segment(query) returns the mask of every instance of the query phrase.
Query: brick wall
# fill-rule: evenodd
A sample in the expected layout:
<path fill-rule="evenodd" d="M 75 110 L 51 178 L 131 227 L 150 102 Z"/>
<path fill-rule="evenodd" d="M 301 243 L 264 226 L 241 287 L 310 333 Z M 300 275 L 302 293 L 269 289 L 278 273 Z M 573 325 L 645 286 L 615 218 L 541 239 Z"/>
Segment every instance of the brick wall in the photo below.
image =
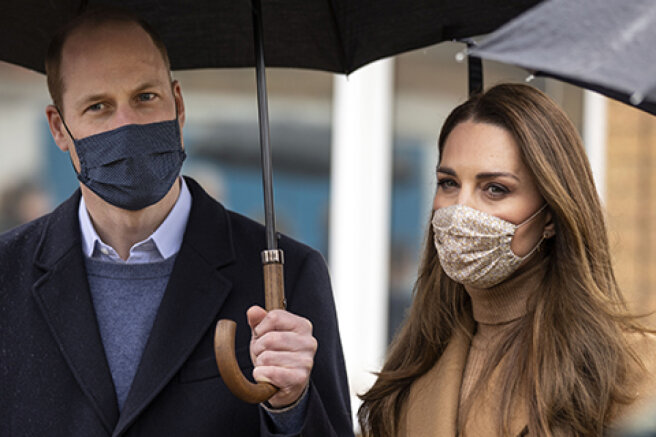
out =
<path fill-rule="evenodd" d="M 633 310 L 642 313 L 656 311 L 656 117 L 619 102 L 608 100 L 608 125 L 606 199 L 611 249 L 615 264 L 617 278 Z M 650 316 L 651 326 L 656 326 L 656 316 Z"/>

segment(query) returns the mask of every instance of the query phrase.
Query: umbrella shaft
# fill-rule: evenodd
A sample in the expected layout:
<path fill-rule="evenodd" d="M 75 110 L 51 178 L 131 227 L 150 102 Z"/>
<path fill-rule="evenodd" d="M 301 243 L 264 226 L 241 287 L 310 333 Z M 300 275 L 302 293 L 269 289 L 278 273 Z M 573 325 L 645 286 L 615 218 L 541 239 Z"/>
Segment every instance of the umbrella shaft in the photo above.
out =
<path fill-rule="evenodd" d="M 261 157 L 263 184 L 266 241 L 267 249 L 272 250 L 277 249 L 277 242 L 275 236 L 275 217 L 273 197 L 272 155 L 270 143 L 267 94 L 262 29 L 262 22 L 260 0 L 253 0 L 253 21 L 256 65 L 258 108 L 260 135 Z"/>

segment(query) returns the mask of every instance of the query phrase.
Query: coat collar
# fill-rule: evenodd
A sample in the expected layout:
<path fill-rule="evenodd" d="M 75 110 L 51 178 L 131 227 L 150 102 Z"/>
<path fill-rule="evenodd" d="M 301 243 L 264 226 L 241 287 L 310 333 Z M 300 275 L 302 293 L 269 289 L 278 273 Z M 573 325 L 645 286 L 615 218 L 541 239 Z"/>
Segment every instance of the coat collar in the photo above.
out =
<path fill-rule="evenodd" d="M 457 329 L 453 334 L 443 354 L 429 371 L 414 382 L 411 387 L 409 396 L 402 410 L 399 437 L 455 437 L 459 435 L 466 436 L 492 437 L 497 435 L 496 423 L 498 400 L 498 395 L 502 389 L 497 384 L 498 372 L 493 372 L 488 388 L 482 392 L 471 409 L 472 413 L 465 424 L 465 429 L 458 433 L 458 420 L 461 386 L 474 327 L 473 322 L 462 329 Z M 524 402 L 515 402 L 511 426 L 511 435 L 523 436 L 528 417 Z"/>
<path fill-rule="evenodd" d="M 77 218 L 77 207 L 80 197 L 79 190 L 49 216 L 36 251 L 34 263 L 43 273 L 33 286 L 33 295 L 66 362 L 84 394 L 100 417 L 106 430 L 110 433 L 119 417 L 116 395 L 101 339 L 89 290 L 81 244 L 80 233 Z"/>
<path fill-rule="evenodd" d="M 191 211 L 180 250 L 128 397 L 119 416 L 115 392 L 106 359 L 90 294 L 84 263 L 77 212 L 80 196 L 79 190 L 52 213 L 45 226 L 35 256 L 35 265 L 44 272 L 33 287 L 33 293 L 56 341 L 83 392 L 92 404 L 109 432 L 116 436 L 121 435 L 178 371 L 215 320 L 221 306 L 231 290 L 231 282 L 220 273 L 220 268 L 234 262 L 235 256 L 228 213 L 222 206 L 209 197 L 194 180 L 185 178 L 193 198 Z"/>
<path fill-rule="evenodd" d="M 431 369 L 412 384 L 408 399 L 402 411 L 399 436 L 410 437 L 455 437 L 457 433 L 457 427 L 459 396 L 461 383 L 471 339 L 471 331 L 467 332 L 461 329 L 456 329 L 442 355 Z"/>

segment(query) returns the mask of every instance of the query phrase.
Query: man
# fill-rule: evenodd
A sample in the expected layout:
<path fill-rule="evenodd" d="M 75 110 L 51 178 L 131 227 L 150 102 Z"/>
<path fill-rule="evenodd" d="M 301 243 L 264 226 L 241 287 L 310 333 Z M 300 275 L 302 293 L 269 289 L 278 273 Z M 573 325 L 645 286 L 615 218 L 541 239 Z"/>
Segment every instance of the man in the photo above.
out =
<path fill-rule="evenodd" d="M 318 252 L 282 236 L 279 243 L 286 256 L 285 275 L 288 309 L 266 312 L 259 306 L 264 302 L 260 254 L 265 236 L 261 226 L 220 206 L 191 179 L 178 177 L 184 154 L 181 131 L 186 115 L 179 82 L 171 80 L 166 49 L 147 25 L 124 13 L 108 10 L 89 12 L 75 20 L 52 41 L 46 63 L 49 89 L 54 102 L 45 110 L 53 138 L 60 149 L 69 153 L 81 189 L 52 213 L 0 236 L 0 436 L 230 436 L 285 435 L 332 436 L 352 435 L 348 392 L 332 297 L 325 265 Z M 237 357 L 242 369 L 256 380 L 270 382 L 281 389 L 265 404 L 251 405 L 239 401 L 227 389 L 218 374 L 212 343 L 215 323 L 222 318 L 237 320 Z"/>

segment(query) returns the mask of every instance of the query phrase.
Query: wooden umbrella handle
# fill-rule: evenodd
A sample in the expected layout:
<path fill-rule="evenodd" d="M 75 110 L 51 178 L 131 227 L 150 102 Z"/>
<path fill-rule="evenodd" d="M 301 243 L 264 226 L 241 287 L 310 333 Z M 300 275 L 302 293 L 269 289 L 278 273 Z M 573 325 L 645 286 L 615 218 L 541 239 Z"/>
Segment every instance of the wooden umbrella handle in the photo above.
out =
<path fill-rule="evenodd" d="M 215 356 L 219 371 L 226 385 L 233 394 L 243 401 L 250 403 L 260 403 L 270 399 L 279 389 L 268 382 L 251 383 L 242 373 L 237 362 L 235 352 L 235 341 L 236 323 L 231 320 L 223 319 L 218 321 L 215 332 L 214 343 Z M 285 308 L 283 272 L 283 254 L 281 250 L 264 250 L 262 256 L 264 273 L 265 305 L 267 311 Z"/>

